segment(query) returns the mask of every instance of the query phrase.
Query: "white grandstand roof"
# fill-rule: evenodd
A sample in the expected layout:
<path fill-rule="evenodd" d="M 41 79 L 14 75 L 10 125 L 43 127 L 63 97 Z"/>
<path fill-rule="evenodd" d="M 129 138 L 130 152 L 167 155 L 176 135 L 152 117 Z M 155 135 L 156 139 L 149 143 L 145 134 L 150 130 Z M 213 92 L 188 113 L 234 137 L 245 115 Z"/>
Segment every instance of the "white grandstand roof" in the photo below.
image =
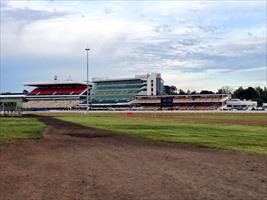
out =
<path fill-rule="evenodd" d="M 4 94 L 0 94 L 0 98 L 22 98 L 27 96 L 24 94 L 19 94 L 21 95 L 16 94 L 18 95 Z"/>

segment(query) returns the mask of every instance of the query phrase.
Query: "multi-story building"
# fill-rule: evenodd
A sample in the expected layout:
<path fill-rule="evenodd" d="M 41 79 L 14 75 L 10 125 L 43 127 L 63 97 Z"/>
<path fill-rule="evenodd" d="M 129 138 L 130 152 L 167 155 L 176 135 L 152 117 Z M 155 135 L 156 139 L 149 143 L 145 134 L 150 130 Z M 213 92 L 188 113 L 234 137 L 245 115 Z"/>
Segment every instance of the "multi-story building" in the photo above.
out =
<path fill-rule="evenodd" d="M 150 73 L 152 74 L 141 75 L 137 75 L 133 78 L 108 79 L 106 78 L 93 78 L 93 84 L 91 94 L 91 99 L 93 104 L 104 104 L 125 103 L 132 101 L 138 95 L 159 95 L 163 94 L 164 90 L 163 81 L 161 78 L 161 74 L 157 73 Z"/>

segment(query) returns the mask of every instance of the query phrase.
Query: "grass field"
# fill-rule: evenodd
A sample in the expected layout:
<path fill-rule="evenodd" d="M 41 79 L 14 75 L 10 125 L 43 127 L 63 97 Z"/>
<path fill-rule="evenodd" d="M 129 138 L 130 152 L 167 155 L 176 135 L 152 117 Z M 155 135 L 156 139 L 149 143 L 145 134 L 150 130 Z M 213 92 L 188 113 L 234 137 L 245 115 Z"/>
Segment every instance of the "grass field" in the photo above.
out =
<path fill-rule="evenodd" d="M 267 114 L 257 114 L 211 113 L 164 113 L 160 114 L 138 113 L 133 113 L 130 117 L 125 113 L 119 113 L 115 114 L 107 113 L 94 113 L 87 116 L 80 114 L 59 114 L 55 116 L 56 118 L 90 127 L 94 127 L 119 133 L 123 133 L 130 134 L 146 138 L 164 141 L 184 143 L 191 144 L 196 146 L 235 150 L 263 154 L 267 154 Z M 254 122 L 251 124 L 245 124 L 249 122 Z"/>
<path fill-rule="evenodd" d="M 25 138 L 37 139 L 41 138 L 41 134 L 44 129 L 45 129 L 45 125 L 41 122 L 34 118 L 18 117 L 1 117 L 0 120 L 0 144 L 5 143 L 13 139 L 27 139 Z"/>

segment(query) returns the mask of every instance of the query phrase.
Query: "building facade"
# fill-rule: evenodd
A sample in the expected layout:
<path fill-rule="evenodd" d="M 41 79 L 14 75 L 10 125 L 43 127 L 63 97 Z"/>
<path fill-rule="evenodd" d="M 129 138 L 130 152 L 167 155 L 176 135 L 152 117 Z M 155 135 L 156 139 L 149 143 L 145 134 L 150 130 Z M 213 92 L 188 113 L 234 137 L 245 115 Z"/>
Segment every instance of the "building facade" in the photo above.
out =
<path fill-rule="evenodd" d="M 91 93 L 91 99 L 93 104 L 104 104 L 125 103 L 132 101 L 137 95 L 159 95 L 164 93 L 163 81 L 161 78 L 161 74 L 157 73 L 150 73 L 152 74 L 141 75 L 137 75 L 133 78 L 113 79 L 94 78 Z"/>
<path fill-rule="evenodd" d="M 227 101 L 227 109 L 232 110 L 253 110 L 257 108 L 257 103 L 256 101 L 246 100 L 234 99 L 230 99 L 232 100 Z"/>
<path fill-rule="evenodd" d="M 21 93 L 10 93 L 6 94 L 0 94 L 0 115 L 4 115 L 9 113 L 11 114 L 18 113 L 16 114 L 21 114 L 22 106 L 23 101 L 26 96 L 25 94 Z"/>

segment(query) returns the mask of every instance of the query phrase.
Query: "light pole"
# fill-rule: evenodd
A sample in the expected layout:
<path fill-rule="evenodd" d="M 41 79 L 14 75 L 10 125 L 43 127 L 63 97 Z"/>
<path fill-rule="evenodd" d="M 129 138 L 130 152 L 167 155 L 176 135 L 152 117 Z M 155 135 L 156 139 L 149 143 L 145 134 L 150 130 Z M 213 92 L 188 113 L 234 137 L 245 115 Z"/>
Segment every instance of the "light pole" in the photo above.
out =
<path fill-rule="evenodd" d="M 87 53 L 87 93 L 86 108 L 86 114 L 88 112 L 89 106 L 89 64 L 88 60 L 89 62 L 88 57 L 88 53 L 90 49 L 88 47 L 86 48 L 85 49 Z"/>

